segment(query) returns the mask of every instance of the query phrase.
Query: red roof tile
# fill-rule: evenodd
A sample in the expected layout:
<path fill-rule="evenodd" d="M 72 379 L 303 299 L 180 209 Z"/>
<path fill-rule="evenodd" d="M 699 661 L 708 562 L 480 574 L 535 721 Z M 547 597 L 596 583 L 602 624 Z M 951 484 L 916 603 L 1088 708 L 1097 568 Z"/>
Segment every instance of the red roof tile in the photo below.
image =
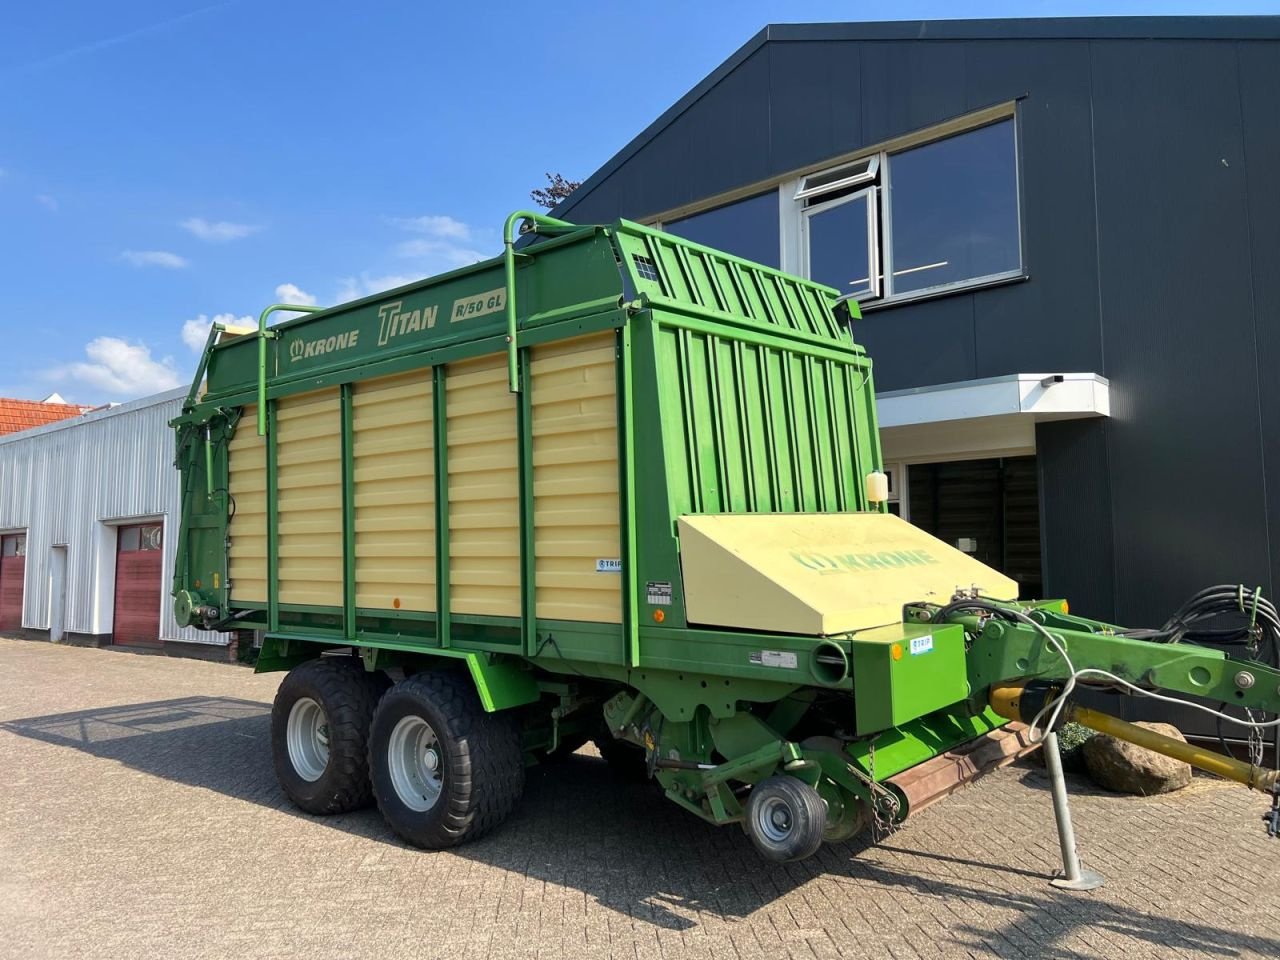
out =
<path fill-rule="evenodd" d="M 80 405 L 0 398 L 0 435 L 14 433 L 81 415 L 95 408 Z"/>

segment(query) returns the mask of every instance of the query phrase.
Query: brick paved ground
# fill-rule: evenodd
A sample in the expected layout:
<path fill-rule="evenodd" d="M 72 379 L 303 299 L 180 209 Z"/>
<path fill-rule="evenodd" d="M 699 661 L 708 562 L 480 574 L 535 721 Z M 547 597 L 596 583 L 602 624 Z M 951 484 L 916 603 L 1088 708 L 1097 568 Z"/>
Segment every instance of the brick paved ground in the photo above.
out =
<path fill-rule="evenodd" d="M 759 860 L 740 831 L 708 827 L 642 788 L 615 784 L 599 759 L 586 753 L 532 777 L 522 806 L 499 833 L 458 851 L 423 853 L 397 843 L 373 811 L 326 819 L 301 815 L 280 798 L 268 753 L 268 710 L 279 675 L 254 676 L 240 667 L 0 639 L 0 957 L 418 958 L 786 957 L 1280 957 L 1280 844 L 1265 841 L 1259 817 L 1265 803 L 1241 789 L 1204 779 L 1174 797 L 1139 799 L 1102 795 L 1075 781 L 1075 816 L 1086 860 L 1108 876 L 1107 887 L 1091 894 L 1061 894 L 1044 883 L 1055 864 L 1055 841 L 1043 774 L 1031 767 L 1008 768 L 929 810 L 883 844 L 830 846 L 804 864 L 774 866 Z"/>

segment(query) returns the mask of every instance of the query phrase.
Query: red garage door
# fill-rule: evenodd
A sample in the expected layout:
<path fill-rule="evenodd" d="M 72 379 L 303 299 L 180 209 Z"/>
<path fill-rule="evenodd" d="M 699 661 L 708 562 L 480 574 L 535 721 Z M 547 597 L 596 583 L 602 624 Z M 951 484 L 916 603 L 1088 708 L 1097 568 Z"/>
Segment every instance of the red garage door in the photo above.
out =
<path fill-rule="evenodd" d="M 116 566 L 113 644 L 160 647 L 159 626 L 161 601 L 162 551 L 162 526 L 158 524 L 143 524 L 120 527 L 118 531 L 118 550 Z"/>
<path fill-rule="evenodd" d="M 0 536 L 0 632 L 21 630 L 25 571 L 26 538 L 24 534 Z"/>

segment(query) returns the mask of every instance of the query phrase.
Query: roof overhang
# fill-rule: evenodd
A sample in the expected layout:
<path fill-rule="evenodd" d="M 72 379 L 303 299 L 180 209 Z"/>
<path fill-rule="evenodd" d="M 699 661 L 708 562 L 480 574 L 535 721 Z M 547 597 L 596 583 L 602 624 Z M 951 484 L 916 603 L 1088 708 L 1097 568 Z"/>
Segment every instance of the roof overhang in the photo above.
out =
<path fill-rule="evenodd" d="M 1022 373 L 1012 375 L 886 392 L 877 395 L 878 418 L 885 460 L 945 459 L 972 456 L 1016 456 L 1035 451 L 1035 426 L 1037 422 L 1110 416 L 1109 381 L 1094 373 Z"/>

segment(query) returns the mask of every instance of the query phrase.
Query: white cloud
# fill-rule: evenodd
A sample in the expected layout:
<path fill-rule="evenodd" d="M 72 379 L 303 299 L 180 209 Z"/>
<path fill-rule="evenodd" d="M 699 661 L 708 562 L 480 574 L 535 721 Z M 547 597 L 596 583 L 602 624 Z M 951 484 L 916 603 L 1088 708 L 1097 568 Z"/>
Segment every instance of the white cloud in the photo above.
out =
<path fill-rule="evenodd" d="M 279 302 L 283 303 L 313 306 L 318 302 L 316 297 L 292 283 L 282 283 L 275 288 L 276 297 Z"/>
<path fill-rule="evenodd" d="M 469 225 L 446 215 L 427 215 L 418 217 L 400 218 L 393 218 L 391 222 L 402 229 L 423 233 L 436 237 L 464 241 L 471 239 L 473 232 Z"/>
<path fill-rule="evenodd" d="M 443 269 L 451 269 L 472 264 L 488 258 L 484 253 L 444 241 L 421 238 L 417 238 L 400 243 L 395 250 L 400 257 L 424 259 L 433 265 L 438 265 Z"/>
<path fill-rule="evenodd" d="M 409 262 L 407 272 L 372 270 L 364 270 L 357 276 L 350 276 L 340 279 L 336 302 L 345 302 L 376 294 L 487 259 L 491 256 L 478 249 L 496 241 L 493 231 L 479 230 L 466 223 L 446 215 L 427 215 L 417 217 L 387 218 L 387 222 L 405 231 L 420 235 L 403 240 L 394 247 L 394 255 Z"/>
<path fill-rule="evenodd" d="M 181 269 L 188 266 L 188 261 L 179 255 L 165 251 L 139 251 L 127 250 L 122 252 L 121 258 L 135 267 L 157 266 L 169 269 Z"/>
<path fill-rule="evenodd" d="M 185 344 L 194 352 L 200 353 L 205 346 L 211 325 L 215 323 L 238 326 L 254 326 L 256 322 L 252 316 L 238 316 L 229 312 L 214 315 L 211 319 L 205 313 L 188 320 L 182 325 L 181 336 Z"/>
<path fill-rule="evenodd" d="M 225 242 L 244 238 L 260 230 L 260 226 L 223 221 L 210 221 L 197 216 L 181 221 L 178 225 L 199 239 L 209 242 Z"/>
<path fill-rule="evenodd" d="M 79 396 L 92 392 L 113 399 L 128 399 L 173 388 L 182 382 L 172 357 L 153 358 L 149 347 L 142 343 L 132 343 L 117 337 L 98 337 L 85 346 L 86 360 L 69 364 L 51 371 L 51 379 L 68 383 Z"/>
<path fill-rule="evenodd" d="M 336 301 L 342 303 L 379 293 L 420 280 L 423 276 L 415 275 L 390 274 L 377 276 L 366 270 L 359 277 L 351 276 L 341 279 Z"/>
<path fill-rule="evenodd" d="M 201 313 L 198 317 L 185 321 L 181 330 L 181 337 L 185 344 L 194 352 L 201 352 L 206 342 L 210 326 L 210 322 L 207 315 Z"/>
<path fill-rule="evenodd" d="M 57 212 L 59 208 L 59 203 L 55 198 L 47 194 L 39 194 L 35 196 L 35 200 L 51 212 Z"/>
<path fill-rule="evenodd" d="M 293 283 L 281 283 L 275 288 L 276 302 L 280 303 L 313 306 L 317 305 L 318 301 L 316 296 L 305 291 Z M 278 311 L 274 316 L 276 322 L 303 315 L 302 313 L 295 311 Z"/>

